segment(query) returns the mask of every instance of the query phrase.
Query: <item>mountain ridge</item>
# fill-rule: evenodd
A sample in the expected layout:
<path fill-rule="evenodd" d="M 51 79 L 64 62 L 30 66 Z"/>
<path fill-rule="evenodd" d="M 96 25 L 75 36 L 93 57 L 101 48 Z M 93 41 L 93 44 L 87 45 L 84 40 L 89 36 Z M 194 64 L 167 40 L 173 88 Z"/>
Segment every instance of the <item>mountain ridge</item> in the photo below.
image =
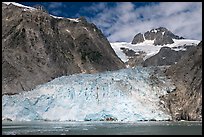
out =
<path fill-rule="evenodd" d="M 37 85 L 47 82 L 59 76 L 77 73 L 94 73 L 98 72 L 116 70 L 124 67 L 123 62 L 119 59 L 110 45 L 107 39 L 97 27 L 92 23 L 87 22 L 85 18 L 82 17 L 77 19 L 64 18 L 54 17 L 43 11 L 35 9 L 35 10 L 17 6 L 9 3 L 9 5 L 2 3 L 2 62 L 3 60 L 2 69 L 2 85 L 3 93 L 12 92 L 20 92 L 30 90 Z"/>
<path fill-rule="evenodd" d="M 174 34 L 166 28 L 164 27 L 158 27 L 160 28 L 156 28 L 146 32 L 144 33 L 145 34 L 139 33 L 133 37 L 132 44 L 137 44 L 145 41 L 146 40 L 154 40 L 154 45 L 163 45 L 170 44 L 174 43 L 173 39 L 185 39 L 182 37 L 180 37 Z"/>

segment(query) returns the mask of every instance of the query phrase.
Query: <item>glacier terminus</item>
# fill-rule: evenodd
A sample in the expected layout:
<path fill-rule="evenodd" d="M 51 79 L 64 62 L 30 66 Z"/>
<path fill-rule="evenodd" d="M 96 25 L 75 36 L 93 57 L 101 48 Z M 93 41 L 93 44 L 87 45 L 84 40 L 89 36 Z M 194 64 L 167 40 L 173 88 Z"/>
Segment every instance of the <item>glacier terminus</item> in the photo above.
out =
<path fill-rule="evenodd" d="M 69 76 L 63 76 L 55 79 L 45 84 L 39 86 L 33 90 L 10 96 L 6 95 L 2 96 L 2 119 L 9 119 L 13 121 L 30 121 L 37 120 L 60 121 L 133 121 L 156 120 L 171 120 L 171 116 L 165 111 L 162 102 L 159 97 L 173 91 L 175 87 L 172 82 L 161 75 L 155 74 L 154 72 L 156 68 L 152 67 L 145 68 L 143 67 L 136 67 L 134 68 L 130 68 L 114 71 L 92 74 L 76 74 Z"/>

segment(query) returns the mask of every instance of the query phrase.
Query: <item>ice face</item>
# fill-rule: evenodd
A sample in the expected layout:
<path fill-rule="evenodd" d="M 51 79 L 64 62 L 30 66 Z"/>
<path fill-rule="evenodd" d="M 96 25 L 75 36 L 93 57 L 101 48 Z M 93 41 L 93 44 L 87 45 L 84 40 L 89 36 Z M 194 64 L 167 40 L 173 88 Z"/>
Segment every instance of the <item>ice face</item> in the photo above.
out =
<path fill-rule="evenodd" d="M 164 112 L 159 104 L 159 96 L 166 94 L 175 88 L 171 82 L 166 80 L 165 77 L 154 75 L 157 78 L 152 79 L 153 69 L 149 68 L 138 67 L 129 69 L 131 68 L 116 71 L 94 74 L 77 74 L 69 76 L 64 76 L 57 78 L 52 81 L 42 85 L 31 91 L 16 95 L 9 96 L 5 94 L 2 98 L 2 119 L 7 118 L 13 120 L 25 121 L 36 120 L 44 120 L 67 121 L 77 121 L 96 120 L 94 121 L 105 120 L 131 121 L 155 119 L 156 120 L 164 120 L 171 119 L 170 115 Z"/>

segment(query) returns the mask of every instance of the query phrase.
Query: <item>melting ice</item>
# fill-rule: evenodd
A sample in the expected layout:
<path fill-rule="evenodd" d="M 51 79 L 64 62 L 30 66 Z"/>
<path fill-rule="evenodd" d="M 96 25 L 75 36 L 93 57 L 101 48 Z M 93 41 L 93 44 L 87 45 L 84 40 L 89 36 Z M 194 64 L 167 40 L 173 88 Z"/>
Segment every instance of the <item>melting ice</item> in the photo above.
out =
<path fill-rule="evenodd" d="M 166 120 L 171 119 L 170 115 L 166 113 L 162 107 L 159 96 L 167 94 L 167 92 L 171 91 L 175 88 L 173 84 L 164 77 L 153 74 L 153 68 L 135 67 L 137 68 L 132 68 L 109 72 L 94 74 L 76 74 L 69 76 L 63 76 L 55 79 L 50 82 L 39 86 L 34 90 L 10 96 L 6 95 L 2 96 L 2 119 L 8 118 L 14 121 L 50 120 L 59 121 L 82 121 L 91 120 L 95 121 L 104 120 L 131 121 L 156 119 L 154 120 Z"/>

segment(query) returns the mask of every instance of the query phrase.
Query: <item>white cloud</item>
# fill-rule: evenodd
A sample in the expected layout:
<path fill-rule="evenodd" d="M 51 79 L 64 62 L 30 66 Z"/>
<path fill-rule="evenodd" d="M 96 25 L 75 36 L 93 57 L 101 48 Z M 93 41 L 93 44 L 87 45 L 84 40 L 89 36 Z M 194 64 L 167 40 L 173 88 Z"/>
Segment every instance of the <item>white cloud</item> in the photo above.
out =
<path fill-rule="evenodd" d="M 51 12 L 50 10 L 51 14 L 57 15 L 61 15 L 62 13 L 62 11 L 60 10 L 51 10 Z"/>
<path fill-rule="evenodd" d="M 90 7 L 86 8 L 88 7 L 85 7 L 81 9 L 82 11 L 83 13 L 83 11 L 95 13 L 100 11 L 106 8 L 107 8 L 107 3 L 105 2 L 102 2 L 98 3 L 93 3 Z"/>
<path fill-rule="evenodd" d="M 49 2 L 47 8 L 48 6 L 48 10 L 49 10 L 51 14 L 53 14 L 57 16 L 59 16 L 63 14 L 62 8 L 66 6 L 67 5 L 63 4 L 63 2 Z"/>
<path fill-rule="evenodd" d="M 48 6 L 49 9 L 54 9 L 58 8 L 63 7 L 63 3 L 61 2 L 50 2 Z"/>
<path fill-rule="evenodd" d="M 103 3 L 95 4 L 89 7 L 88 6 L 90 12 L 92 11 L 97 14 L 93 18 L 89 18 L 89 20 L 96 24 L 103 31 L 105 35 L 107 35 L 110 42 L 121 41 L 125 41 L 130 42 L 136 34 L 140 32 L 143 33 L 153 28 L 161 27 L 165 27 L 177 35 L 182 36 L 186 38 L 202 40 L 202 2 L 164 2 L 156 4 L 152 4 L 140 7 L 133 3 L 129 2 L 119 2 L 114 6 L 110 7 L 107 3 Z"/>

